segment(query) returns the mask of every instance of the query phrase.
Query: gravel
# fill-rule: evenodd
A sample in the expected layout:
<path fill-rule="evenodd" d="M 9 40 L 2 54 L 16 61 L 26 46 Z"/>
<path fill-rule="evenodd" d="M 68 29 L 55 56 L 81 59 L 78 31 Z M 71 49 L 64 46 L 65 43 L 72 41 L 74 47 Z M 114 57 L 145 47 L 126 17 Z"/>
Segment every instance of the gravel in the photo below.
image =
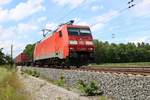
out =
<path fill-rule="evenodd" d="M 82 96 L 80 96 L 80 94 L 72 92 L 73 91 L 69 91 L 63 88 L 57 86 L 44 80 L 37 78 L 24 74 L 25 75 L 20 75 L 20 78 L 24 84 L 24 92 L 28 93 L 28 94 L 30 98 L 30 100 L 99 100 L 98 97 L 90 98 Z"/>
<path fill-rule="evenodd" d="M 104 94 L 102 95 L 113 97 L 116 99 L 114 100 L 150 100 L 150 75 L 148 76 L 136 75 L 116 74 L 112 73 L 96 72 L 77 71 L 69 70 L 56 69 L 46 68 L 39 68 L 31 67 L 27 69 L 30 69 L 35 70 L 39 72 L 40 72 L 41 76 L 49 80 L 58 80 L 63 75 L 65 79 L 66 84 L 71 87 L 76 85 L 79 80 L 83 80 L 84 82 L 89 83 L 94 80 L 95 81 L 97 82 L 98 86 L 100 86 L 100 90 L 103 91 Z M 28 68 L 26 67 L 22 68 L 24 69 Z"/>

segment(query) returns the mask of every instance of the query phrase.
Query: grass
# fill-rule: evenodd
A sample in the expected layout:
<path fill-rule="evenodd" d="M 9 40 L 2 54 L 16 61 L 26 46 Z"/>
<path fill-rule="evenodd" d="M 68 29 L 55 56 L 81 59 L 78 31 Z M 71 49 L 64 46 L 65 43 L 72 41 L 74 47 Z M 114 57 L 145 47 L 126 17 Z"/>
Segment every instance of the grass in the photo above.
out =
<path fill-rule="evenodd" d="M 90 66 L 101 67 L 109 67 L 107 68 L 112 67 L 150 67 L 150 62 L 136 62 L 132 63 L 111 63 L 97 64 L 99 65 L 95 64 L 90 65 Z"/>
<path fill-rule="evenodd" d="M 61 75 L 60 79 L 56 80 L 55 83 L 57 85 L 63 87 L 65 86 L 65 80 L 63 75 Z"/>
<path fill-rule="evenodd" d="M 23 93 L 21 93 L 21 88 L 22 90 L 23 85 L 19 79 L 18 78 L 16 71 L 13 69 L 8 69 L 4 67 L 0 67 L 0 100 L 27 100 L 26 95 Z"/>
<path fill-rule="evenodd" d="M 23 73 L 27 73 L 27 74 L 35 77 L 39 77 L 40 75 L 40 73 L 38 71 L 29 69 L 24 69 L 26 70 L 22 70 L 22 75 Z"/>

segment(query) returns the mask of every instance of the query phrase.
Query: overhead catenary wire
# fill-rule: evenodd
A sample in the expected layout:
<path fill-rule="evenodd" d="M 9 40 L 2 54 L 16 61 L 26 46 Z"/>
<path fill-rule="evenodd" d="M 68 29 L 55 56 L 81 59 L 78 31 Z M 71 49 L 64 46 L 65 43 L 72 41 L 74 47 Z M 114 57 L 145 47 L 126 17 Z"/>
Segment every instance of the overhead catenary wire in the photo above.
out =
<path fill-rule="evenodd" d="M 92 27 L 100 23 L 104 24 L 105 23 L 107 22 L 101 20 L 99 21 L 98 21 L 95 23 L 90 25 L 90 27 Z M 129 8 L 124 8 L 126 9 L 123 9 L 117 12 L 120 13 L 121 13 L 127 10 Z M 115 16 L 113 15 L 115 14 L 111 15 L 111 17 Z"/>
<path fill-rule="evenodd" d="M 119 12 L 118 10 L 118 14 L 122 13 L 129 9 L 130 9 L 136 5 L 137 4 L 132 4 L 133 5 L 129 5 L 127 8 L 123 9 L 122 8 Z M 96 23 L 90 25 L 90 27 L 94 27 L 96 25 L 101 23 L 104 24 L 107 22 L 103 21 L 99 20 L 101 21 L 97 21 Z M 133 0 L 131 0 L 129 4 L 131 4 L 132 1 L 133 3 Z M 111 17 L 115 16 L 114 15 L 114 14 L 110 16 Z"/>
<path fill-rule="evenodd" d="M 61 16 L 58 20 L 58 22 L 64 19 L 65 17 L 66 19 L 66 16 L 72 13 L 79 8 L 82 4 L 86 2 L 88 0 L 83 0 L 81 3 L 72 9 L 63 16 Z"/>

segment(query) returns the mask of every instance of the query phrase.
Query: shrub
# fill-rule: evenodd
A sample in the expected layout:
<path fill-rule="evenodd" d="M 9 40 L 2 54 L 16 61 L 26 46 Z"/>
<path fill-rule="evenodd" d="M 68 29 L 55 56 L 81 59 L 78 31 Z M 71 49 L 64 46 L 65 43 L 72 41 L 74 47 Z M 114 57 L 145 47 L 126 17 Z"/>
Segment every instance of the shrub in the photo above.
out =
<path fill-rule="evenodd" d="M 22 71 L 28 74 L 29 75 L 36 76 L 34 77 L 39 77 L 40 75 L 40 73 L 35 70 L 25 69 L 27 70 Z"/>
<path fill-rule="evenodd" d="M 77 85 L 77 88 L 84 94 L 90 96 L 98 95 L 102 92 L 99 91 L 99 88 L 95 81 L 92 81 L 88 84 L 84 83 L 84 81 L 80 80 Z"/>
<path fill-rule="evenodd" d="M 60 79 L 56 81 L 56 84 L 59 86 L 64 86 L 65 84 L 65 80 L 63 75 L 61 75 Z"/>
<path fill-rule="evenodd" d="M 40 76 L 40 73 L 35 70 L 33 72 L 33 76 L 38 77 Z"/>

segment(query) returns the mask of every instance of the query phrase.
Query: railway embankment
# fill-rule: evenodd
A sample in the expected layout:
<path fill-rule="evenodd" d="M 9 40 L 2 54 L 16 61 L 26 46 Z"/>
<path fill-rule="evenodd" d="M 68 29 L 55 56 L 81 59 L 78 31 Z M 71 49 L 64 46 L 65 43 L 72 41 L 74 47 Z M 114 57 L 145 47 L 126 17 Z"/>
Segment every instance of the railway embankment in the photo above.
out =
<path fill-rule="evenodd" d="M 28 95 L 31 99 L 32 100 L 92 100 L 90 99 L 89 99 L 86 97 L 81 96 L 78 94 L 71 91 L 69 91 L 65 89 L 52 84 L 44 80 L 39 79 L 28 75 L 23 75 L 19 78 L 23 81 L 21 82 L 24 82 L 24 92 L 28 93 Z"/>
<path fill-rule="evenodd" d="M 91 81 L 95 81 L 98 85 L 103 93 L 103 95 L 115 98 L 115 100 L 150 100 L 150 75 L 145 76 L 141 75 L 122 74 L 109 73 L 101 72 L 80 71 L 74 70 L 66 70 L 58 69 L 46 68 L 28 67 L 23 67 L 23 70 L 27 69 L 34 70 L 40 73 L 40 76 L 46 79 L 51 80 L 58 80 L 63 76 L 65 80 L 65 85 L 66 83 L 69 87 L 73 87 L 76 86 L 78 82 L 82 80 L 83 81 L 86 83 L 90 83 Z"/>

